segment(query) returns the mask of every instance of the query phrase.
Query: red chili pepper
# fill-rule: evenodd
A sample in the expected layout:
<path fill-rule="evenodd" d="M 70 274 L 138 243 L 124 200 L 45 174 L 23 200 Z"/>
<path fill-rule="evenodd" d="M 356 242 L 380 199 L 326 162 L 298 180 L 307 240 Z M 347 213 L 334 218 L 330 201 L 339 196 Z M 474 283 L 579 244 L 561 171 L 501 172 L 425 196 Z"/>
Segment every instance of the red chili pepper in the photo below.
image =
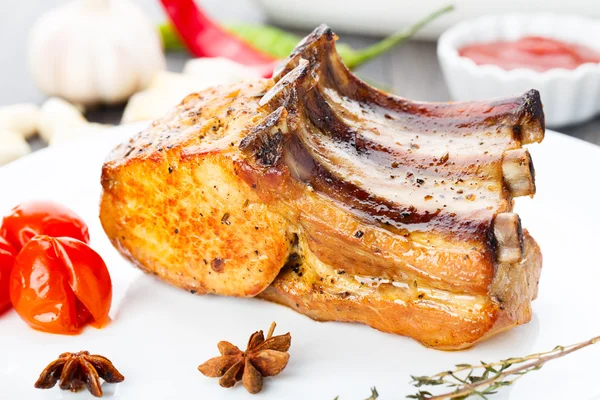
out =
<path fill-rule="evenodd" d="M 196 4 L 194 0 L 161 0 L 164 7 L 186 46 L 197 57 L 224 57 L 244 65 L 256 67 L 263 77 L 270 77 L 278 60 L 267 54 L 256 49 L 240 38 L 230 33 L 209 18 Z"/>

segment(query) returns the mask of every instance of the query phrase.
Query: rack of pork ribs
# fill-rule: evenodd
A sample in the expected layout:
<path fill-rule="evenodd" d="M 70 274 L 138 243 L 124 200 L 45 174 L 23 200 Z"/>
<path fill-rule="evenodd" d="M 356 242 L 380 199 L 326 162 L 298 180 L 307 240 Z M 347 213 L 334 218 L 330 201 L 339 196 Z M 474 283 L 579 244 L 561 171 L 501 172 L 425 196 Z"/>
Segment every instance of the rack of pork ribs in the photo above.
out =
<path fill-rule="evenodd" d="M 316 320 L 359 322 L 383 331 L 411 337 L 427 346 L 440 349 L 460 349 L 531 320 L 531 301 L 536 297 L 541 266 L 541 250 L 512 211 L 514 197 L 534 195 L 534 171 L 530 155 L 522 146 L 544 139 L 544 117 L 538 92 L 533 90 L 519 97 L 461 103 L 430 103 L 410 101 L 372 88 L 352 74 L 343 64 L 335 49 L 336 37 L 327 26 L 320 26 L 302 41 L 272 78 L 217 87 L 187 96 L 173 111 L 112 151 L 102 169 L 101 222 L 112 243 L 131 262 L 163 280 L 194 293 L 260 298 L 283 304 Z"/>

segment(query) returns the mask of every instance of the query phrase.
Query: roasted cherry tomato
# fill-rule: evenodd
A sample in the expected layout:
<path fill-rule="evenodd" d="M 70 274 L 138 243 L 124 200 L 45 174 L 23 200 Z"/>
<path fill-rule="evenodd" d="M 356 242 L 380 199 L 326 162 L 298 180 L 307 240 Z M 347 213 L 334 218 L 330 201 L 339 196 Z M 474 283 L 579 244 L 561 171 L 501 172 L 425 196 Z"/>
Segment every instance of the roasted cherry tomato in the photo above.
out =
<path fill-rule="evenodd" d="M 105 264 L 100 256 L 86 244 L 76 239 L 64 237 L 56 238 L 44 235 L 39 235 L 30 240 L 23 248 L 16 258 L 10 280 L 10 295 L 13 306 L 22 319 L 29 323 L 33 328 L 53 333 L 76 334 L 88 323 L 100 328 L 108 322 L 108 314 L 112 299 L 112 287 L 110 275 Z"/>
<path fill-rule="evenodd" d="M 4 217 L 0 230 L 0 236 L 2 236 L 19 251 L 30 239 L 37 235 L 46 235 L 54 237 L 59 237 L 64 236 L 74 238 L 89 244 L 89 238 L 88 227 L 80 217 L 68 208 L 57 203 L 45 201 L 33 201 L 23 203 L 13 208 L 9 214 Z"/>
<path fill-rule="evenodd" d="M 10 276 L 17 253 L 13 246 L 7 242 L 4 238 L 0 236 L 0 313 L 2 313 L 11 307 L 11 302 L 9 294 L 9 288 Z"/>

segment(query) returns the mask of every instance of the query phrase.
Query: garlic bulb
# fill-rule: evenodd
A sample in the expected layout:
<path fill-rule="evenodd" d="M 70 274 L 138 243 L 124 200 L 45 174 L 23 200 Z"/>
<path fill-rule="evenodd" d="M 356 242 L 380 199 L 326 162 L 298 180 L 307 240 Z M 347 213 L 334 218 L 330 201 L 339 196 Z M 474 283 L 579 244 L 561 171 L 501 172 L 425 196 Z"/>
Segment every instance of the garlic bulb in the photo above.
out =
<path fill-rule="evenodd" d="M 100 103 L 111 104 L 123 102 L 136 92 L 146 88 L 157 71 L 164 69 L 165 60 L 160 39 L 154 25 L 138 7 L 129 0 L 73 0 L 63 6 L 51 11 L 38 20 L 32 29 L 29 46 L 29 62 L 34 79 L 42 91 L 50 96 L 58 96 L 77 104 L 91 105 Z"/>

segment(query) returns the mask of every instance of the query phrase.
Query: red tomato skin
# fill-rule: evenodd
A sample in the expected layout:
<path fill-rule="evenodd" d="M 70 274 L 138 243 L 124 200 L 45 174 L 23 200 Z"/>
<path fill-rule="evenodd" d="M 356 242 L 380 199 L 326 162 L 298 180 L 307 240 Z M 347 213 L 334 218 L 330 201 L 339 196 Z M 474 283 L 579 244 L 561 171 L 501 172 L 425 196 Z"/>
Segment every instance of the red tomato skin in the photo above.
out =
<path fill-rule="evenodd" d="M 17 252 L 11 244 L 2 237 L 0 235 L 0 315 L 12 307 L 9 293 L 10 281 L 10 276 Z"/>
<path fill-rule="evenodd" d="M 56 238 L 43 235 L 39 235 L 30 240 L 23 248 L 16 258 L 10 281 L 10 295 L 13 306 L 21 318 L 34 328 L 46 332 L 61 334 L 78 334 L 88 322 L 100 328 L 110 321 L 108 315 L 112 299 L 112 285 L 109 273 L 101 257 L 86 244 L 76 239 L 65 237 Z"/>
<path fill-rule="evenodd" d="M 0 227 L 0 236 L 3 236 L 18 252 L 30 240 L 37 235 L 46 235 L 54 237 L 71 237 L 89 244 L 89 235 L 88 228 L 84 221 L 73 211 L 62 205 L 54 202 L 46 201 L 31 201 L 25 202 L 13 208 L 9 214 L 5 216 Z"/>

